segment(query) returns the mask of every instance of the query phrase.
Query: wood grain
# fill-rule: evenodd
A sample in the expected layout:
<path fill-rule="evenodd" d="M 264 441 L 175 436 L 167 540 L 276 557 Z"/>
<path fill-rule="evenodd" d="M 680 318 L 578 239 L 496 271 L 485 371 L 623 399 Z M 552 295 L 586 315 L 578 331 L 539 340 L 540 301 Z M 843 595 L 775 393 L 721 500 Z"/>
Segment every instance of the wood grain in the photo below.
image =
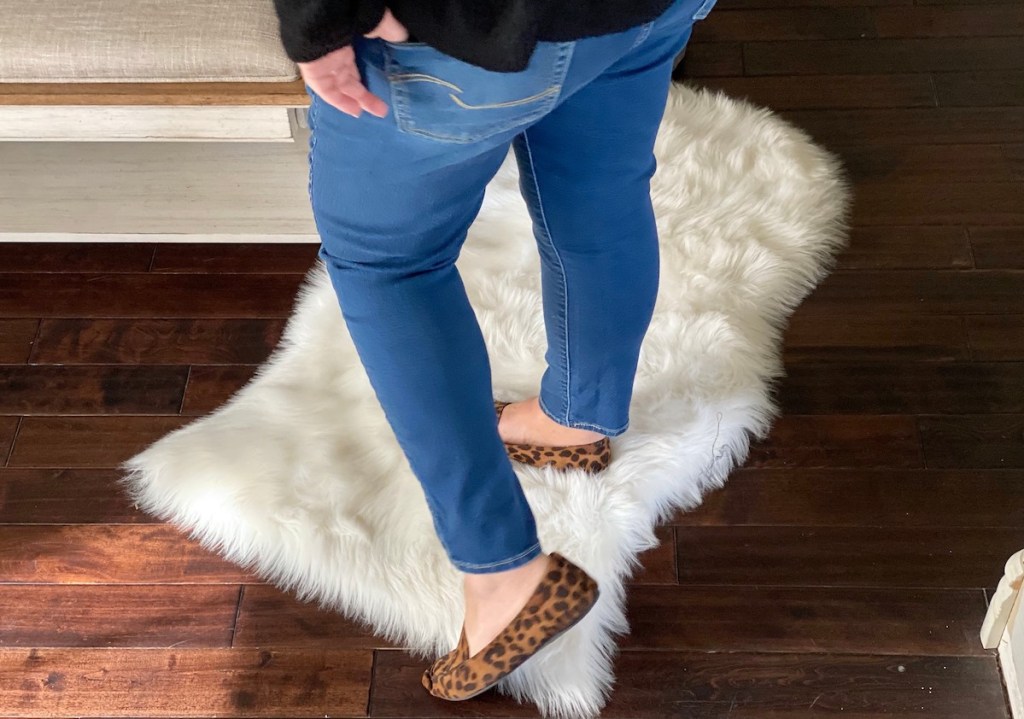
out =
<path fill-rule="evenodd" d="M 922 417 L 917 420 L 927 467 L 934 468 L 1024 468 L 1024 415 L 952 415 Z"/>
<path fill-rule="evenodd" d="M 135 508 L 129 496 L 117 482 L 123 475 L 122 471 L 111 469 L 9 469 L 0 469 L 0 523 L 82 524 L 95 523 L 155 523 L 159 520 Z"/>
<path fill-rule="evenodd" d="M 802 414 L 910 413 L 918 414 L 1024 413 L 1024 362 L 924 363 L 888 362 L 804 363 L 790 367 L 782 383 L 779 400 L 783 413 Z"/>
<path fill-rule="evenodd" d="M 16 434 L 19 428 L 21 422 L 20 418 L 0 416 L 0 466 L 4 466 L 8 460 L 12 449 Z M 0 485 L 1 490 L 3 485 Z"/>
<path fill-rule="evenodd" d="M 1013 4 L 964 7 L 882 7 L 871 9 L 875 29 L 880 37 L 959 37 L 974 36 L 978 37 L 1021 36 L 1024 32 L 1024 8 Z"/>
<path fill-rule="evenodd" d="M 910 224 L 954 224 L 993 225 L 1024 224 L 1024 183 L 1014 182 L 958 183 L 936 182 L 909 182 L 903 183 L 868 181 L 857 183 L 855 190 L 857 198 L 853 212 L 853 223 L 860 225 L 887 225 Z"/>
<path fill-rule="evenodd" d="M 726 75 L 743 75 L 743 56 L 742 43 L 709 43 L 693 42 L 687 46 L 682 63 L 677 67 L 673 77 L 678 80 L 686 78 L 697 78 Z"/>
<path fill-rule="evenodd" d="M 0 414 L 75 414 L 177 414 L 183 397 L 188 370 L 184 367 L 152 366 L 106 366 L 102 365 L 64 366 L 0 365 L 0 385 L 5 389 L 0 395 Z"/>
<path fill-rule="evenodd" d="M 915 420 L 910 416 L 884 415 L 827 415 L 811 416 L 783 415 L 775 421 L 767 439 L 753 442 L 745 466 L 756 468 L 800 467 L 804 468 L 887 467 L 918 468 L 924 466 Z"/>
<path fill-rule="evenodd" d="M 1001 361 L 1024 360 L 1024 315 L 998 315 L 994 316 L 972 316 L 965 318 L 972 356 L 978 361 Z"/>
<path fill-rule="evenodd" d="M 959 170 L 955 179 L 955 185 L 979 183 L 983 185 L 998 181 L 1012 183 L 1016 180 L 1013 164 L 999 145 L 894 145 L 869 147 L 859 146 L 832 148 L 839 154 L 850 177 L 861 187 L 866 183 L 885 184 L 897 192 L 905 189 L 895 183 L 904 182 L 927 183 L 929 189 L 937 184 L 949 183 L 951 166 L 956 166 Z M 925 226 L 915 225 L 920 229 L 929 229 Z"/>
<path fill-rule="evenodd" d="M 0 317 L 72 317 L 76 318 L 121 317 L 198 319 L 203 318 L 283 318 L 289 316 L 302 276 L 280 274 L 237 274 L 227 278 L 214 275 L 149 273 L 139 274 L 75 273 L 37 275 L 0 273 Z"/>
<path fill-rule="evenodd" d="M 370 627 L 344 617 L 341 612 L 319 607 L 317 603 L 300 601 L 296 596 L 269 585 L 244 585 L 241 597 L 233 643 L 233 647 L 257 647 L 264 646 L 306 648 L 362 649 L 387 648 L 402 648 L 396 644 L 374 635 Z"/>
<path fill-rule="evenodd" d="M 193 366 L 191 370 L 181 411 L 181 415 L 192 416 L 203 415 L 213 411 L 223 404 L 250 381 L 258 368 L 255 364 L 246 366 Z"/>
<path fill-rule="evenodd" d="M 189 320 L 102 319 L 47 319 L 42 321 L 31 359 L 33 363 L 62 364 L 257 364 L 266 359 L 279 340 L 285 322 L 281 320 L 255 319 Z"/>
<path fill-rule="evenodd" d="M 627 600 L 630 634 L 622 639 L 623 649 L 712 651 L 791 652 L 814 654 L 872 653 L 876 654 L 988 656 L 975 637 L 986 611 L 985 594 L 980 590 L 856 589 L 821 587 L 786 588 L 733 586 L 709 587 L 684 585 L 679 587 L 649 586 L 630 587 Z"/>
<path fill-rule="evenodd" d="M 965 361 L 971 356 L 964 322 L 973 319 L 954 316 L 933 316 L 915 317 L 912 322 L 896 322 L 884 317 L 831 317 L 797 313 L 785 330 L 783 359 L 787 368 L 797 363 L 832 361 L 842 362 Z"/>
<path fill-rule="evenodd" d="M 827 147 L 859 145 L 869 146 L 890 145 L 952 144 L 959 145 L 978 143 L 1024 143 L 1024 108 L 1016 107 L 970 108 L 891 108 L 819 111 L 815 110 L 789 110 L 781 113 L 783 117 L 811 134 L 813 138 Z"/>
<path fill-rule="evenodd" d="M 696 81 L 699 86 L 723 92 L 732 97 L 746 99 L 756 104 L 779 110 L 840 109 L 911 107 L 933 107 L 936 103 L 934 87 L 930 77 L 924 74 L 884 74 L 878 75 L 764 76 L 753 77 L 705 76 Z"/>
<path fill-rule="evenodd" d="M 97 417 L 25 417 L 17 441 L 8 461 L 8 467 L 101 468 L 114 468 L 161 437 L 187 423 L 188 419 L 177 417 L 130 417 L 101 416 Z"/>
<path fill-rule="evenodd" d="M 172 645 L 184 649 L 196 647 L 230 647 L 240 588 L 232 585 L 7 585 L 3 587 L 4 620 L 0 625 L 0 647 L 168 647 Z"/>
<path fill-rule="evenodd" d="M 1001 576 L 1003 563 L 1024 543 L 1024 528 L 956 528 L 744 526 L 716 527 L 676 527 L 680 582 L 687 584 L 762 586 L 807 586 L 905 588 L 978 588 L 995 586 Z"/>
<path fill-rule="evenodd" d="M 143 83 L 0 83 L 0 105 L 155 105 L 164 106 L 183 105 L 196 106 L 219 105 L 267 105 L 305 107 L 310 103 L 302 79 L 288 82 L 209 82 L 165 83 L 161 82 Z"/>
<path fill-rule="evenodd" d="M 898 716 L 926 716 L 936 719 L 961 719 L 970 715 L 1008 719 L 993 657 L 940 657 L 847 655 L 833 656 L 789 654 L 713 653 L 658 651 L 622 651 L 615 664 L 616 689 L 602 716 L 618 719 L 700 719 L 802 717 L 820 713 L 855 716 L 864 719 Z M 490 692 L 475 700 L 472 707 L 435 700 L 419 688 L 419 678 L 426 663 L 398 651 L 377 651 L 370 708 L 370 717 L 406 718 L 479 716 L 513 718 L 538 716 L 536 710 Z"/>
<path fill-rule="evenodd" d="M 973 227 L 969 229 L 970 240 L 976 266 L 980 269 L 1024 269 L 1024 226 L 1020 227 Z"/>
<path fill-rule="evenodd" d="M 696 24 L 693 33 L 693 40 L 699 42 L 744 42 L 770 40 L 826 40 L 875 37 L 875 30 L 871 13 L 867 8 L 857 7 L 845 8 L 753 9 L 736 12 L 722 9 L 712 13 L 703 21 Z"/>
<path fill-rule="evenodd" d="M 974 38 L 857 39 L 853 40 L 750 42 L 744 45 L 744 75 L 779 75 L 830 74 L 987 71 L 1024 69 L 1024 49 L 1018 38 L 985 37 Z"/>
<path fill-rule="evenodd" d="M 135 243 L 98 243 L 92 244 L 70 243 L 20 243 L 2 242 L 0 246 L 0 268 L 5 273 L 22 272 L 38 274 L 96 272 L 110 273 L 129 272 L 144 272 L 148 270 L 153 256 L 153 246 Z M 0 94 L 7 85 L 0 82 Z"/>
<path fill-rule="evenodd" d="M 974 272 L 907 270 L 903 271 L 835 271 L 820 283 L 797 312 L 840 317 L 847 314 L 882 317 L 964 314 L 1024 314 L 1024 272 L 987 270 Z"/>
<path fill-rule="evenodd" d="M 19 717 L 50 717 L 60 715 L 82 717 L 198 717 L 221 716 L 278 717 L 365 716 L 372 659 L 371 652 L 338 650 L 179 648 L 139 648 L 131 649 L 77 648 L 29 649 L 0 649 L 0 706 Z"/>
<path fill-rule="evenodd" d="M 725 489 L 710 493 L 698 509 L 687 512 L 678 512 L 671 522 L 684 526 L 798 526 L 940 528 L 944 527 L 1024 529 L 1024 472 L 1017 470 L 867 469 L 744 469 L 731 474 Z"/>
<path fill-rule="evenodd" d="M 945 226 L 877 226 L 873 227 L 855 227 L 851 229 L 848 244 L 837 258 L 837 269 L 965 269 L 974 267 L 971 247 L 965 228 Z"/>
<path fill-rule="evenodd" d="M 22 320 L 0 320 L 0 363 L 7 364 L 13 364 L 26 362 L 32 350 L 33 342 L 38 331 L 39 321 L 32 319 L 24 319 Z"/>
<path fill-rule="evenodd" d="M 4 582 L 18 584 L 133 584 L 137 583 L 168 584 L 237 584 L 245 582 L 260 583 L 257 577 L 206 549 L 173 526 L 163 524 L 141 525 L 92 524 L 88 525 L 0 525 L 0 564 L 4 569 Z"/>
<path fill-rule="evenodd" d="M 640 553 L 637 559 L 641 563 L 641 567 L 628 581 L 633 584 L 669 584 L 673 585 L 677 583 L 675 540 L 674 530 L 669 526 L 662 526 L 655 529 L 655 534 L 660 545 Z"/>
<path fill-rule="evenodd" d="M 264 244 L 256 245 L 249 243 L 198 244 L 200 243 L 156 244 L 151 270 L 157 272 L 213 273 L 221 274 L 238 273 L 281 273 L 302 274 L 313 268 L 320 245 L 306 243 L 284 244 Z"/>
<path fill-rule="evenodd" d="M 679 719 L 686 717 L 728 719 L 802 718 L 821 715 L 855 716 L 861 719 L 926 716 L 930 719 L 961 719 L 972 716 L 1007 719 L 993 657 L 896 657 L 853 655 L 820 657 L 789 654 L 654 652 L 623 652 L 616 664 L 617 676 L 625 676 L 603 715 L 620 719 L 642 719 L 652 717 Z"/>
<path fill-rule="evenodd" d="M 1024 105 L 1024 71 L 998 71 L 994 72 L 944 73 L 935 75 L 936 93 L 940 104 L 947 107 L 962 106 L 972 106 L 976 107 L 993 106 Z"/>

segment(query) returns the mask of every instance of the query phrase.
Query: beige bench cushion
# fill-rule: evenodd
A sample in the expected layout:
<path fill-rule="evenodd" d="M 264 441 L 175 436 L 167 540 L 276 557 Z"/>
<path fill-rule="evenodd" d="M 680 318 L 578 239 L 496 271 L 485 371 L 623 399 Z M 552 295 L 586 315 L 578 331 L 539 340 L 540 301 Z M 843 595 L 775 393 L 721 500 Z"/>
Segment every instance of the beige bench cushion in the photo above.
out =
<path fill-rule="evenodd" d="M 288 59 L 281 46 L 272 0 L 0 0 L 0 82 L 173 82 L 204 81 L 288 81 L 298 77 L 296 66 Z"/>

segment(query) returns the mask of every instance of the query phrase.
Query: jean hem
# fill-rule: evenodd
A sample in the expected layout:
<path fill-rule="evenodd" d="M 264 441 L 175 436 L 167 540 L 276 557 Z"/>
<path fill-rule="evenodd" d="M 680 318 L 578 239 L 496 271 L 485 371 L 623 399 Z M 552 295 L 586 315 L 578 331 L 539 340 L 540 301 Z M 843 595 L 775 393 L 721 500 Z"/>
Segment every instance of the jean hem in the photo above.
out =
<path fill-rule="evenodd" d="M 458 569 L 467 573 L 493 573 L 513 569 L 528 563 L 541 554 L 541 546 L 539 541 L 526 550 L 506 559 L 484 564 L 478 564 L 452 560 L 453 565 Z"/>
<path fill-rule="evenodd" d="M 615 428 L 589 422 L 571 420 L 566 417 L 560 417 L 556 415 L 549 409 L 545 403 L 542 395 L 538 395 L 538 403 L 542 411 L 553 421 L 563 426 L 576 429 L 584 429 L 599 432 L 609 437 L 614 437 L 622 434 L 629 428 L 629 421 Z"/>

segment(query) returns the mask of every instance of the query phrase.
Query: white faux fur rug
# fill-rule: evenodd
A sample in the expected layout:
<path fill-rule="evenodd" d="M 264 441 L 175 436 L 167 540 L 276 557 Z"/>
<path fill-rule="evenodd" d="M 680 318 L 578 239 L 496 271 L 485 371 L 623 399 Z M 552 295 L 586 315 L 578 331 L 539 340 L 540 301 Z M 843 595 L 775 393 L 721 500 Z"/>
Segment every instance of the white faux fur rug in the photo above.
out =
<path fill-rule="evenodd" d="M 562 552 L 593 574 L 603 587 L 600 602 L 585 619 L 499 685 L 499 691 L 536 704 L 544 715 L 576 717 L 596 715 L 608 700 L 617 635 L 625 632 L 624 583 L 636 568 L 636 554 L 657 544 L 652 530 L 679 507 L 692 508 L 747 457 L 749 440 L 766 436 L 777 410 L 770 396 L 772 380 L 782 376 L 780 340 L 788 316 L 832 266 L 845 242 L 848 190 L 835 159 L 768 111 L 719 95 L 675 86 L 671 95 L 656 149 L 659 165 L 652 191 L 662 239 L 660 298 L 640 358 L 628 432 L 612 440 L 613 463 L 599 476 L 516 467 L 536 517 L 544 550 Z M 378 634 L 408 647 L 425 661 L 450 649 L 458 638 L 462 615 L 461 575 L 450 565 L 434 533 L 425 499 L 387 424 L 351 343 L 326 274 L 319 265 L 311 272 L 279 347 L 250 383 L 220 409 L 158 441 L 126 464 L 125 488 L 144 510 L 173 523 L 210 548 L 289 592 L 369 623 Z M 490 351 L 495 398 L 517 400 L 537 393 L 545 348 L 537 251 L 511 156 L 494 180 L 458 263 Z"/>

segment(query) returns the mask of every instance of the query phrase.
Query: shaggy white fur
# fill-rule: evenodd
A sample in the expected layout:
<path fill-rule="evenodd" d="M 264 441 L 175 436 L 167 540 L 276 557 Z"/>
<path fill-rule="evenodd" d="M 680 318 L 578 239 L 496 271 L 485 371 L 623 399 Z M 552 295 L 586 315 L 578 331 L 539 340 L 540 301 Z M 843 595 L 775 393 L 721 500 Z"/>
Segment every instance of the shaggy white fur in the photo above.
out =
<path fill-rule="evenodd" d="M 749 440 L 766 436 L 776 412 L 770 384 L 782 375 L 781 334 L 789 315 L 831 267 L 845 241 L 849 191 L 835 158 L 768 111 L 723 96 L 674 86 L 655 150 L 660 162 L 652 190 L 661 235 L 662 267 L 659 299 L 639 362 L 628 432 L 612 440 L 613 464 L 598 476 L 516 467 L 538 522 L 543 548 L 572 557 L 602 584 L 601 601 L 586 618 L 504 681 L 498 690 L 535 703 L 544 715 L 580 717 L 598 714 L 610 692 L 617 634 L 629 631 L 624 612 L 624 583 L 637 567 L 637 554 L 657 544 L 652 530 L 679 508 L 693 508 L 747 456 Z M 433 529 L 424 496 L 402 455 L 352 346 L 326 274 L 320 266 L 311 271 L 280 345 L 253 380 L 223 407 L 162 439 L 126 463 L 125 488 L 141 508 L 187 531 L 207 547 L 290 592 L 361 621 L 425 660 L 447 651 L 457 641 L 462 619 L 461 575 L 449 564 Z M 518 399 L 537 393 L 545 348 L 537 251 L 511 159 L 495 178 L 458 263 L 491 353 L 495 398 Z"/>

